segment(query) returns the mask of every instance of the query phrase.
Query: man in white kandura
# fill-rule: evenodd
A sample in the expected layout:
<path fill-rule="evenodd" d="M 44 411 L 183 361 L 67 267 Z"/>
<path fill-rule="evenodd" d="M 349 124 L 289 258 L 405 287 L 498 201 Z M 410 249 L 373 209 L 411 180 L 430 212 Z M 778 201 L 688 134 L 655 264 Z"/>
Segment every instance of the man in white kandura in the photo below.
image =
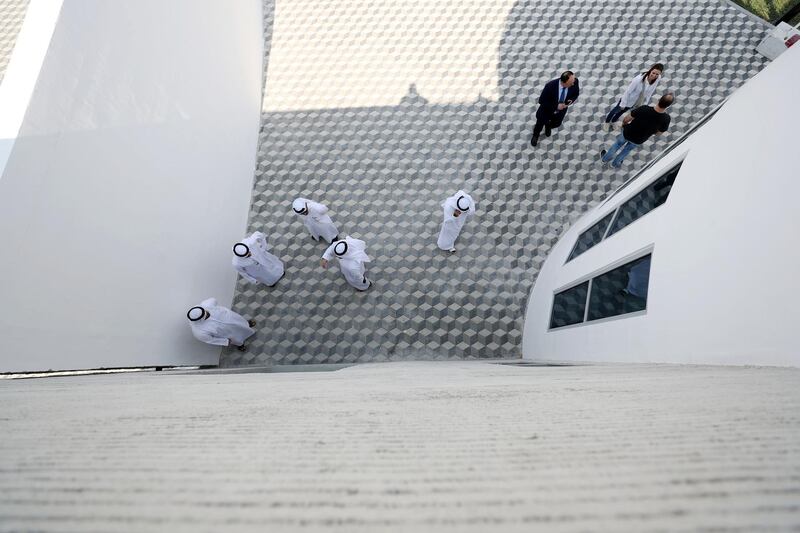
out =
<path fill-rule="evenodd" d="M 466 221 L 474 217 L 475 211 L 475 204 L 471 196 L 460 189 L 456 194 L 446 199 L 441 205 L 443 208 L 443 220 L 437 244 L 440 249 L 455 252 L 455 242 L 459 235 Z"/>
<path fill-rule="evenodd" d="M 199 306 L 192 307 L 187 314 L 193 334 L 198 340 L 209 344 L 223 346 L 236 346 L 239 351 L 245 351 L 244 341 L 256 332 L 252 328 L 256 323 L 252 320 L 246 320 L 240 315 L 224 307 L 218 305 L 215 297 L 204 300 Z"/>
<path fill-rule="evenodd" d="M 310 233 L 313 239 L 317 241 L 321 237 L 330 243 L 338 239 L 338 230 L 330 217 L 327 213 L 328 209 L 325 205 L 303 198 L 298 198 L 293 201 L 292 208 L 295 213 L 303 218 L 303 221 Z"/>
<path fill-rule="evenodd" d="M 252 283 L 262 283 L 268 286 L 274 286 L 284 274 L 284 264 L 279 258 L 268 252 L 270 248 L 266 240 L 266 235 L 261 232 L 255 232 L 232 247 L 234 255 L 232 261 L 233 267 L 248 281 Z"/>
<path fill-rule="evenodd" d="M 359 291 L 366 291 L 371 285 L 371 281 L 366 278 L 365 273 L 365 263 L 371 261 L 365 250 L 365 242 L 348 236 L 343 239 L 336 241 L 329 246 L 322 256 L 321 266 L 326 269 L 330 260 L 334 257 L 338 259 L 341 272 L 349 284 Z"/>

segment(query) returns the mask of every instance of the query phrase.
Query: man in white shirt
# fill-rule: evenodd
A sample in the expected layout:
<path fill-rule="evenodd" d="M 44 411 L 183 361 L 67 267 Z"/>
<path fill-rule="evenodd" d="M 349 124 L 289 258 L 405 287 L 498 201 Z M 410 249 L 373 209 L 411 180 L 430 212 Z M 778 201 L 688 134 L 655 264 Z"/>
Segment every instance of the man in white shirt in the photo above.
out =
<path fill-rule="evenodd" d="M 244 341 L 256 332 L 252 328 L 256 323 L 252 320 L 246 320 L 240 315 L 224 307 L 218 305 L 215 298 L 210 298 L 205 300 L 199 305 L 191 308 L 187 314 L 193 335 L 199 340 L 209 344 L 223 346 L 236 346 L 239 351 L 245 351 Z"/>
<path fill-rule="evenodd" d="M 443 209 L 443 220 L 437 244 L 440 249 L 455 252 L 455 242 L 467 220 L 473 218 L 475 214 L 475 204 L 471 196 L 460 189 L 456 194 L 446 199 L 441 205 Z"/>
<path fill-rule="evenodd" d="M 331 244 L 322 256 L 321 266 L 327 270 L 328 264 L 334 257 L 338 260 L 341 271 L 346 280 L 351 286 L 360 291 L 366 291 L 371 285 L 371 281 L 366 278 L 365 273 L 365 263 L 371 261 L 370 257 L 365 253 L 365 242 L 348 236 Z"/>
<path fill-rule="evenodd" d="M 244 279 L 252 283 L 262 283 L 268 286 L 274 286 L 284 274 L 284 264 L 279 258 L 269 252 L 270 247 L 267 243 L 265 234 L 261 232 L 255 232 L 232 247 L 234 255 L 232 262 L 234 269 L 238 271 Z"/>
<path fill-rule="evenodd" d="M 328 209 L 325 205 L 303 198 L 298 198 L 293 201 L 292 208 L 295 213 L 303 218 L 303 221 L 314 240 L 319 240 L 320 237 L 331 243 L 338 239 L 338 230 L 328 214 Z"/>

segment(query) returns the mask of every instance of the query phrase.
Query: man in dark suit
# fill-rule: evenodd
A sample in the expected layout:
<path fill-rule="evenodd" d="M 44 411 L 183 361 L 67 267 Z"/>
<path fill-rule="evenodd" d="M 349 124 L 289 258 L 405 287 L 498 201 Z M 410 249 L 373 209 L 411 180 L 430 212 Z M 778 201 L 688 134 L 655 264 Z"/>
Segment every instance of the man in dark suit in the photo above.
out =
<path fill-rule="evenodd" d="M 536 120 L 531 141 L 531 146 L 536 146 L 543 127 L 546 136 L 550 136 L 553 128 L 559 127 L 562 123 L 570 106 L 576 101 L 579 95 L 579 85 L 578 80 L 572 71 L 564 71 L 559 78 L 549 81 L 544 87 L 538 100 L 539 104 L 536 114 Z"/>

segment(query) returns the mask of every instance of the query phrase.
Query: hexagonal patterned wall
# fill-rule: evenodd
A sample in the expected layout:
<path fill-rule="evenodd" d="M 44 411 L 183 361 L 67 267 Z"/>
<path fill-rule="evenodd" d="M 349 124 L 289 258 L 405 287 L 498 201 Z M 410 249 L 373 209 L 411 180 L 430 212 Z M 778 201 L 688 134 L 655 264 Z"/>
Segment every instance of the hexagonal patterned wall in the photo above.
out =
<path fill-rule="evenodd" d="M 273 289 L 238 281 L 234 309 L 258 321 L 258 332 L 250 341 L 246 352 L 224 349 L 221 365 L 327 363 L 405 359 L 494 358 L 519 356 L 525 301 L 550 246 L 574 219 L 599 200 L 760 69 L 765 61 L 753 51 L 768 26 L 719 0 L 681 2 L 646 0 L 494 0 L 454 1 L 280 0 L 265 3 L 266 72 L 263 120 L 248 231 L 263 230 L 286 265 L 286 275 Z M 612 142 L 613 134 L 600 131 L 600 121 L 633 76 L 657 60 L 667 65 L 661 89 L 675 91 L 672 133 L 633 152 L 619 171 L 599 164 L 599 150 Z M 326 203 L 342 234 L 365 239 L 370 257 L 368 276 L 375 283 L 367 293 L 355 292 L 334 268 L 324 272 L 318 262 L 326 246 L 313 242 L 289 206 L 298 195 Z M 533 149 L 528 142 L 542 85 L 569 67 L 580 79 L 581 95 L 561 127 Z M 478 214 L 463 230 L 454 255 L 436 249 L 443 199 L 461 187 L 473 194 Z"/>
<path fill-rule="evenodd" d="M 1 84 L 26 13 L 29 2 L 29 0 L 0 0 L 0 82 Z"/>

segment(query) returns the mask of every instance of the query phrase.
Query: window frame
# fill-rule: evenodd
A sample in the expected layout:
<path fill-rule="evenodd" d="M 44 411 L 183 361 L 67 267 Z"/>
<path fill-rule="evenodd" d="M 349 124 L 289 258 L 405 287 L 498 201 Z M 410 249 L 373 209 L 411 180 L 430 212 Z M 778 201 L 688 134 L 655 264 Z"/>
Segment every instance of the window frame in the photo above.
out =
<path fill-rule="evenodd" d="M 608 232 L 616 217 L 617 209 L 610 211 L 598 219 L 595 223 L 590 225 L 583 231 L 579 234 L 564 264 L 571 261 L 587 252 L 605 240 L 607 236 Z M 608 217 L 610 217 L 608 222 L 600 238 L 597 242 L 578 254 L 573 256 L 573 254 L 577 248 L 583 236 L 598 224 Z"/>
<path fill-rule="evenodd" d="M 667 204 L 668 198 L 660 205 L 648 211 L 620 229 L 610 235 L 609 234 L 619 215 L 622 206 L 626 204 L 649 187 L 653 185 L 660 179 L 664 177 L 678 167 L 678 172 L 675 177 L 676 179 L 688 153 L 687 152 L 665 170 L 639 188 L 633 191 L 612 210 L 607 211 L 603 215 L 596 218 L 594 223 L 590 224 L 582 231 L 578 235 L 564 263 L 564 265 L 576 259 L 602 243 L 607 239 L 612 237 L 620 233 L 637 221 L 643 218 Z M 601 239 L 595 244 L 574 257 L 573 258 L 572 254 L 581 238 L 584 234 L 609 215 L 612 214 L 611 219 L 607 226 Z M 670 195 L 674 186 L 674 182 L 670 189 Z"/>
<path fill-rule="evenodd" d="M 651 181 L 618 205 L 614 213 L 614 217 L 609 225 L 606 233 L 604 236 L 604 240 L 625 230 L 624 229 L 650 214 L 666 204 L 675 180 L 683 165 L 684 159 L 670 166 L 668 170 L 659 174 L 657 178 Z M 661 204 L 651 209 L 637 217 L 627 224 L 619 229 L 611 233 L 620 216 L 623 207 L 666 176 L 674 171 L 676 171 L 673 181 L 667 196 Z"/>
<path fill-rule="evenodd" d="M 548 323 L 548 330 L 554 329 L 558 329 L 558 330 L 582 324 L 586 321 L 587 314 L 587 310 L 586 306 L 588 305 L 591 286 L 592 278 L 589 278 L 588 283 L 586 279 L 572 284 L 560 290 L 553 292 L 552 298 L 550 306 L 550 311 Z M 587 283 L 587 288 L 584 303 L 583 316 L 580 322 L 572 324 L 568 324 L 561 326 L 552 327 L 552 323 L 556 297 L 557 295 L 571 290 L 584 284 Z"/>
<path fill-rule="evenodd" d="M 584 323 L 598 323 L 619 317 L 646 314 L 648 301 L 649 301 L 649 290 L 650 272 L 652 268 L 652 254 L 646 254 L 617 266 L 597 275 L 592 278 L 591 286 L 595 280 L 621 267 L 648 257 L 650 258 L 650 267 L 648 270 L 648 294 L 645 300 L 643 309 L 592 319 L 589 319 L 589 313 L 591 301 L 591 293 L 587 291 L 586 311 Z"/>
<path fill-rule="evenodd" d="M 639 249 L 578 278 L 570 283 L 560 286 L 552 291 L 546 332 L 561 331 L 572 328 L 604 323 L 611 321 L 646 315 L 648 310 L 650 297 L 649 289 L 650 277 L 648 277 L 648 296 L 643 310 L 591 320 L 587 320 L 592 288 L 594 279 L 619 267 L 647 256 L 651 255 L 651 270 L 655 247 L 652 242 L 649 246 Z M 588 285 L 584 310 L 584 319 L 579 323 L 556 327 L 550 327 L 556 295 L 588 281 Z"/>

